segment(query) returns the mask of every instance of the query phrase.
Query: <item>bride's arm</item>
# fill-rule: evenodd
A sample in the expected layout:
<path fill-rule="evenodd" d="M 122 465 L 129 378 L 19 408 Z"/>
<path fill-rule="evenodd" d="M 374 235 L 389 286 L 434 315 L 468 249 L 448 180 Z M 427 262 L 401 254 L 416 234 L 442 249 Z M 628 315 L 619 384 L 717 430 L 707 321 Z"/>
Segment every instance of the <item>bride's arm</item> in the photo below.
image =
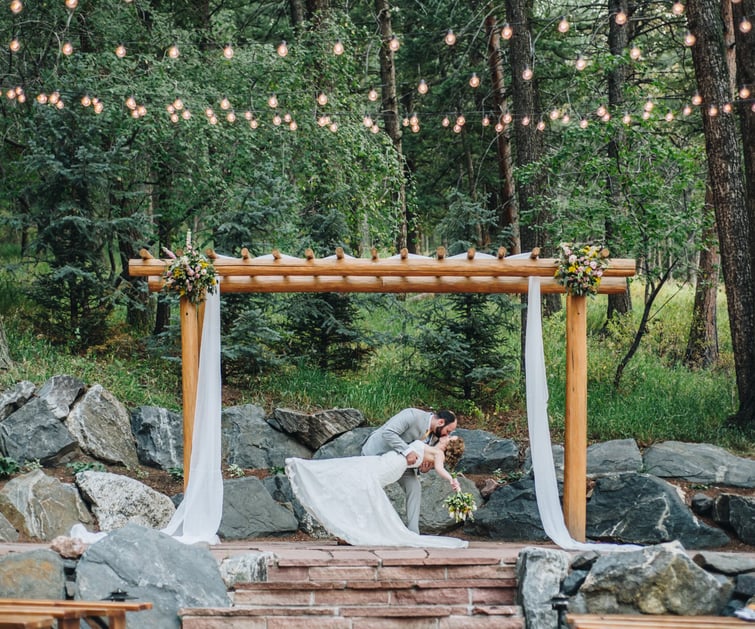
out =
<path fill-rule="evenodd" d="M 458 491 L 460 486 L 458 480 L 453 477 L 444 467 L 445 455 L 443 451 L 435 447 L 426 445 L 425 450 L 426 456 L 432 457 L 434 461 L 434 468 L 438 475 L 450 482 L 451 485 L 454 490 Z"/>

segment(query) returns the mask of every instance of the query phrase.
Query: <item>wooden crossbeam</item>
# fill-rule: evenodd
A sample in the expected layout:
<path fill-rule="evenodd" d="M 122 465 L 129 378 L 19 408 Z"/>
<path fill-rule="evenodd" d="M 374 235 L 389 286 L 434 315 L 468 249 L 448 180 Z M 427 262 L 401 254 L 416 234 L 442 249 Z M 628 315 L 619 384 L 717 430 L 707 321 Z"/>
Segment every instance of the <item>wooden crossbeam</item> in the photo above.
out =
<path fill-rule="evenodd" d="M 748 622 L 732 617 L 708 616 L 684 616 L 662 615 L 632 614 L 567 614 L 567 622 L 571 629 L 743 629 L 748 626 Z"/>

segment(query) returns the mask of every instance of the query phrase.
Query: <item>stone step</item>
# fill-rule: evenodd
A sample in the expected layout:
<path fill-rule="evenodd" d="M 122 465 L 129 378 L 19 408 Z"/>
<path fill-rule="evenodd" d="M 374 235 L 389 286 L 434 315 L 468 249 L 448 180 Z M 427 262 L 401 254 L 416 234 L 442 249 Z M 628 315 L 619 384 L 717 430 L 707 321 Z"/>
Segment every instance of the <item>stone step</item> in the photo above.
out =
<path fill-rule="evenodd" d="M 309 607 L 299 606 L 265 606 L 222 608 L 193 608 L 179 611 L 183 629 L 375 629 L 382 628 L 417 629 L 523 629 L 524 621 L 519 608 L 515 606 L 417 605 L 411 604 L 390 607 L 357 605 Z"/>

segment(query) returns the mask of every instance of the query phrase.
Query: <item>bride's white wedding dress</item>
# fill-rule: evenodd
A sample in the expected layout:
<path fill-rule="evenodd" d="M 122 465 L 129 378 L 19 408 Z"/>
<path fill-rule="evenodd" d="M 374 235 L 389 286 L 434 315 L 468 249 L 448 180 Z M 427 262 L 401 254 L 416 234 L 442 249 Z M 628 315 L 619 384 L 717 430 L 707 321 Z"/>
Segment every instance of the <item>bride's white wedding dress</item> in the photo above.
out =
<path fill-rule="evenodd" d="M 379 456 L 360 456 L 328 459 L 310 460 L 295 458 L 286 458 L 286 473 L 296 496 L 307 511 L 323 525 L 330 533 L 353 545 L 366 546 L 396 546 L 462 548 L 468 546 L 466 541 L 450 537 L 417 534 L 407 529 L 382 488 L 398 480 L 407 468 L 406 458 L 393 450 Z M 421 462 L 424 444 L 420 441 L 410 444 L 419 453 L 417 465 Z"/>

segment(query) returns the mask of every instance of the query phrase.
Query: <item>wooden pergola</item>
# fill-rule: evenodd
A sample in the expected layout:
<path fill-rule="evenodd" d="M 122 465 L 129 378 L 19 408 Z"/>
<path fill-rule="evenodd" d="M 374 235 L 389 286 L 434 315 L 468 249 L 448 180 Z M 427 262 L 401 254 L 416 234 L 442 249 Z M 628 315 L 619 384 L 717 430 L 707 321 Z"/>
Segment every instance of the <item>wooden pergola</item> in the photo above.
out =
<path fill-rule="evenodd" d="M 559 260 L 539 258 L 539 250 L 532 251 L 529 258 L 508 258 L 502 247 L 495 256 L 470 250 L 465 254 L 449 257 L 443 248 L 438 248 L 435 258 L 410 254 L 405 249 L 398 255 L 380 259 L 375 249 L 369 258 L 356 258 L 346 255 L 340 247 L 333 256 L 317 259 L 309 249 L 303 258 L 288 256 L 276 252 L 253 258 L 245 248 L 240 258 L 221 257 L 211 250 L 206 251 L 221 279 L 220 293 L 355 292 L 380 293 L 527 293 L 529 276 L 541 277 L 541 293 L 566 293 L 565 289 L 553 278 Z M 587 384 L 587 297 L 566 294 L 566 366 L 564 491 L 563 504 L 565 522 L 572 538 L 585 541 L 586 517 Z M 180 307 L 182 344 L 184 448 L 185 483 L 188 479 L 197 389 L 202 309 L 182 297 Z M 623 293 L 627 290 L 626 278 L 635 275 L 635 261 L 630 259 L 612 259 L 605 270 L 598 293 Z M 150 291 L 160 291 L 163 286 L 162 274 L 170 261 L 154 258 L 143 248 L 140 259 L 129 260 L 129 274 L 138 277 L 147 277 Z"/>

